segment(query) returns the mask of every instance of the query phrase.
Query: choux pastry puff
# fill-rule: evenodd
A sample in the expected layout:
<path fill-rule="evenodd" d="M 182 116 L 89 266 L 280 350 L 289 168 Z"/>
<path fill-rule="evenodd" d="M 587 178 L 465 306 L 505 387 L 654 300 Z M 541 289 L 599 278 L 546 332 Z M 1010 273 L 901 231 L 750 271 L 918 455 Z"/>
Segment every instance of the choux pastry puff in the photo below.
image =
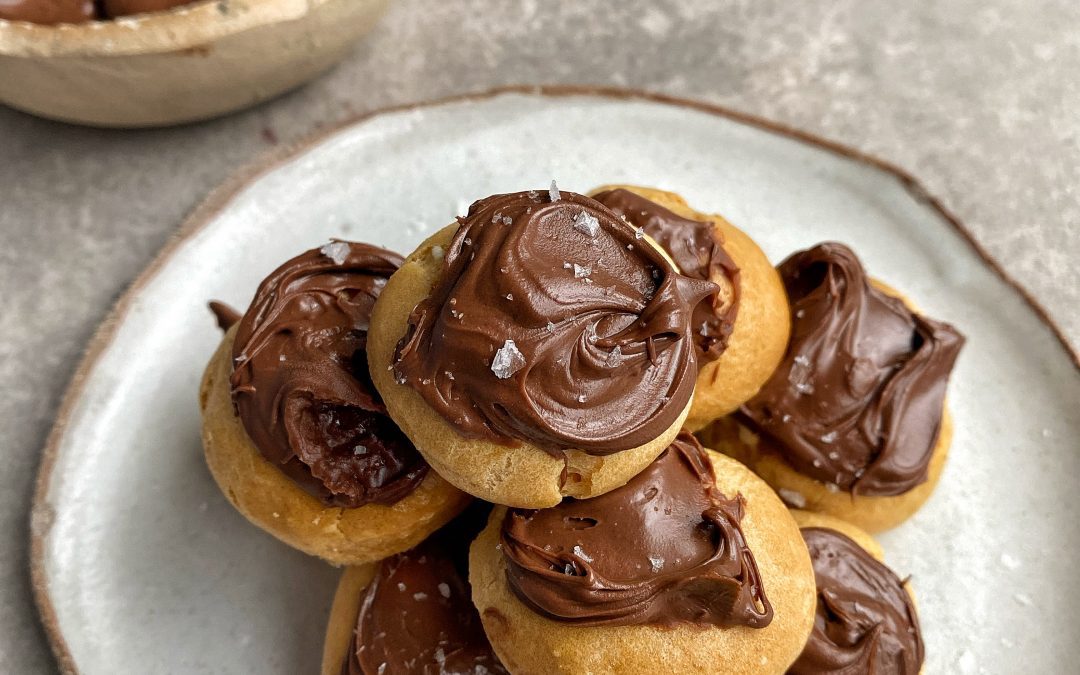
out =
<path fill-rule="evenodd" d="M 689 411 L 698 367 L 690 326 L 693 308 L 717 286 L 681 275 L 658 247 L 598 202 L 554 187 L 548 190 L 496 195 L 473 203 L 466 217 L 433 235 L 411 254 L 388 282 L 373 310 L 369 348 L 370 372 L 388 410 L 435 471 L 462 490 L 490 502 L 525 508 L 553 507 L 565 496 L 591 498 L 620 486 L 651 463 L 673 441 Z"/>
<path fill-rule="evenodd" d="M 767 485 L 735 460 L 705 449 L 688 433 L 682 434 L 651 466 L 619 489 L 589 500 L 568 499 L 555 508 L 536 510 L 496 508 L 470 551 L 470 576 L 474 598 L 493 648 L 510 672 L 536 674 L 674 673 L 783 674 L 803 649 L 812 626 L 815 602 L 813 574 L 806 548 L 791 514 Z"/>
<path fill-rule="evenodd" d="M 938 482 L 952 438 L 952 425 L 945 403 L 947 380 L 965 339 L 952 326 L 920 315 L 895 291 L 868 278 L 854 252 L 839 243 L 825 243 L 792 255 L 779 266 L 791 303 L 793 331 L 783 362 L 758 394 L 731 417 L 721 419 L 699 433 L 704 443 L 749 465 L 793 507 L 830 514 L 875 533 L 896 526 L 922 506 Z"/>
<path fill-rule="evenodd" d="M 754 395 L 773 373 L 784 353 L 790 333 L 790 317 L 786 296 L 778 273 L 763 252 L 751 238 L 719 215 L 707 215 L 690 208 L 680 195 L 651 188 L 625 185 L 609 185 L 594 190 L 592 196 L 659 243 L 672 258 L 683 274 L 716 283 L 720 288 L 695 308 L 692 327 L 699 358 L 699 371 L 693 404 L 683 427 L 694 432 L 718 417 L 729 414 Z"/>
<path fill-rule="evenodd" d="M 206 369 L 201 386 L 202 436 L 207 464 L 225 496 L 250 521 L 287 544 L 338 565 L 354 565 L 378 560 L 416 545 L 462 510 L 471 499 L 435 474 L 387 414 L 367 376 L 366 339 L 371 310 L 380 289 L 402 260 L 396 254 L 365 244 L 336 241 L 287 261 L 262 282 L 248 311 L 228 330 Z"/>

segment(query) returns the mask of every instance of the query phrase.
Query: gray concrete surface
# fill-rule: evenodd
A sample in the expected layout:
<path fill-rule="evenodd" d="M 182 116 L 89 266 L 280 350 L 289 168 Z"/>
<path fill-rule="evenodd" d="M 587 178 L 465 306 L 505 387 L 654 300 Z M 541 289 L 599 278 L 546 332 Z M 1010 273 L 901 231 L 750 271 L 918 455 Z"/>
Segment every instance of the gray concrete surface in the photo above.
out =
<path fill-rule="evenodd" d="M 990 252 L 1047 306 L 1074 344 L 1080 343 L 1080 266 L 1071 263 L 1080 253 L 1080 5 L 1073 0 L 955 0 L 951 2 L 859 0 L 803 3 L 763 0 L 720 2 L 653 0 L 493 3 L 486 0 L 398 0 L 377 29 L 343 65 L 322 79 L 265 106 L 215 122 L 165 130 L 124 132 L 84 129 L 46 122 L 0 107 L 0 383 L 0 449 L 0 673 L 40 673 L 56 669 L 38 625 L 27 582 L 27 512 L 38 456 L 65 387 L 85 344 L 115 298 L 150 260 L 192 207 L 225 177 L 277 144 L 289 142 L 357 112 L 511 83 L 603 84 L 636 87 L 720 103 L 829 137 L 890 160 L 919 176 L 967 224 Z"/>

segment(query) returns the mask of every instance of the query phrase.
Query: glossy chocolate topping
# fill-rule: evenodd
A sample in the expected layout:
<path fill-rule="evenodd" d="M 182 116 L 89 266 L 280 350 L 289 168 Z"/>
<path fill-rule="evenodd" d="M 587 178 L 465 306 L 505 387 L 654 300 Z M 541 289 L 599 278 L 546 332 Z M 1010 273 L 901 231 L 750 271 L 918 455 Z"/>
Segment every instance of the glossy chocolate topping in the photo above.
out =
<path fill-rule="evenodd" d="M 926 481 L 928 466 L 940 428 L 947 380 L 965 339 L 954 327 L 911 312 L 902 301 L 872 287 L 853 251 L 838 243 L 825 243 L 790 256 L 779 267 L 791 304 L 793 330 L 785 358 L 772 378 L 740 412 L 741 419 L 763 435 L 762 445 L 779 453 L 800 473 L 861 495 L 899 495 Z"/>
<path fill-rule="evenodd" d="M 227 331 L 242 318 L 242 315 L 232 307 L 225 303 L 218 301 L 209 301 L 209 308 L 214 315 L 219 328 L 223 331 Z"/>
<path fill-rule="evenodd" d="M 714 293 L 699 303 L 693 311 L 692 326 L 701 359 L 710 360 L 718 358 L 726 348 L 735 324 L 738 311 L 740 290 L 740 275 L 738 267 L 725 250 L 723 236 L 712 221 L 699 221 L 685 218 L 634 192 L 620 188 L 599 193 L 593 197 L 659 243 L 669 254 L 684 275 L 728 285 L 730 293 Z"/>
<path fill-rule="evenodd" d="M 81 23 L 93 20 L 96 16 L 95 8 L 93 0 L 0 0 L 0 20 L 23 21 L 41 24 L 76 23 Z"/>
<path fill-rule="evenodd" d="M 501 540 L 507 567 L 507 580 L 515 595 L 535 612 L 555 620 L 582 625 L 691 624 L 762 627 L 771 623 L 773 610 L 765 594 L 759 572 L 740 527 L 744 505 L 741 494 L 729 499 L 717 490 L 712 465 L 702 447 L 693 436 L 683 433 L 653 464 L 621 488 L 588 500 L 565 499 L 559 506 L 540 510 L 509 509 L 502 525 Z"/>
<path fill-rule="evenodd" d="M 366 353 L 367 334 L 372 307 L 387 279 L 402 262 L 397 254 L 365 244 L 336 241 L 287 261 L 262 282 L 248 311 L 237 326 L 233 348 L 232 398 L 242 423 L 259 451 L 309 492 L 330 504 L 352 508 L 371 503 L 389 504 L 398 501 L 420 484 L 429 468 L 390 417 L 369 378 Z"/>
<path fill-rule="evenodd" d="M 801 532 L 808 546 L 814 569 L 817 589 L 817 606 L 815 622 L 808 642 L 801 655 L 788 671 L 789 675 L 857 674 L 862 675 L 918 675 L 924 659 L 924 647 L 914 604 L 899 578 L 887 567 L 876 560 L 849 538 L 833 530 L 820 528 L 803 528 Z"/>
<path fill-rule="evenodd" d="M 586 196 L 554 190 L 498 195 L 474 202 L 444 255 L 441 276 L 429 296 L 415 307 L 395 356 L 395 375 L 413 388 L 462 435 L 512 445 L 525 440 L 554 453 L 570 447 L 601 455 L 645 445 L 674 424 L 691 399 L 698 368 L 689 326 L 692 308 L 717 286 L 680 275 L 664 257 L 607 208 Z"/>
<path fill-rule="evenodd" d="M 468 545 L 483 526 L 490 507 L 483 506 L 469 509 L 457 519 L 416 548 L 383 561 L 373 581 L 364 592 L 356 631 L 342 668 L 341 675 L 410 675 L 419 673 L 434 675 L 445 673 L 485 675 L 502 675 L 507 672 L 493 652 L 483 630 L 478 612 L 472 603 L 467 576 Z"/>

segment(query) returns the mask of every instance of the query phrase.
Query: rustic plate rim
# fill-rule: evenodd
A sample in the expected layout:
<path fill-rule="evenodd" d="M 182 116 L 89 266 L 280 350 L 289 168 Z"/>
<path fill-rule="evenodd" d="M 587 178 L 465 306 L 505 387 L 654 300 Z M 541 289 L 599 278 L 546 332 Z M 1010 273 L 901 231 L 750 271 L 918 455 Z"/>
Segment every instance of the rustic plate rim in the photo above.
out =
<path fill-rule="evenodd" d="M 795 140 L 869 166 L 892 176 L 916 199 L 934 210 L 963 238 L 980 260 L 1017 293 L 1051 331 L 1079 373 L 1080 354 L 1041 303 L 1006 271 L 1002 266 L 977 240 L 965 225 L 911 173 L 886 160 L 814 134 L 755 115 L 717 104 L 638 89 L 595 86 L 559 85 L 507 85 L 481 91 L 386 107 L 349 117 L 328 127 L 319 129 L 295 142 L 269 152 L 237 171 L 215 188 L 190 213 L 150 263 L 123 292 L 95 331 L 66 389 L 53 426 L 47 438 L 40 461 L 30 511 L 30 572 L 33 595 L 43 627 L 61 671 L 73 675 L 79 672 L 62 632 L 49 592 L 44 567 L 45 540 L 51 526 L 52 508 L 47 501 L 48 486 L 57 457 L 59 444 L 75 405 L 82 393 L 88 376 L 113 338 L 135 297 L 173 256 L 180 246 L 203 229 L 244 189 L 262 176 L 283 165 L 324 140 L 344 129 L 387 114 L 473 101 L 482 101 L 509 94 L 518 94 L 552 98 L 583 97 L 652 102 L 704 112 Z"/>

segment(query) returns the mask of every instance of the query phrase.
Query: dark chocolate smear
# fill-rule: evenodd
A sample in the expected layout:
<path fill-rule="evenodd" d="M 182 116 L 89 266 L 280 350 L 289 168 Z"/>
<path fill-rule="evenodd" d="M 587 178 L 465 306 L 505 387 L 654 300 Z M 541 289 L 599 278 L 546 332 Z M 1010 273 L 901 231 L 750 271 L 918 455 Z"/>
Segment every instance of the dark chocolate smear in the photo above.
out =
<path fill-rule="evenodd" d="M 817 606 L 814 627 L 804 651 L 788 671 L 789 675 L 918 675 L 924 659 L 924 647 L 914 604 L 903 583 L 890 569 L 875 559 L 853 541 L 837 531 L 823 528 L 803 528 L 801 532 L 810 552 L 817 588 Z"/>
<path fill-rule="evenodd" d="M 395 355 L 395 375 L 414 389 L 463 436 L 514 445 L 527 440 L 555 454 L 572 447 L 600 456 L 644 445 L 672 426 L 690 401 L 698 368 L 690 328 L 692 309 L 717 286 L 683 276 L 651 245 L 635 236 L 635 230 L 594 199 L 563 191 L 557 200 L 534 191 L 492 196 L 473 204 L 445 253 L 441 274 L 429 297 L 416 305 Z"/>
<path fill-rule="evenodd" d="M 501 543 L 507 566 L 507 580 L 514 594 L 535 612 L 554 620 L 580 625 L 671 625 L 684 624 L 763 627 L 770 623 L 774 612 L 767 598 L 757 566 L 740 526 L 745 504 L 740 494 L 728 499 L 715 487 L 715 474 L 705 451 L 692 435 L 683 433 L 653 464 L 621 488 L 588 500 L 565 499 L 559 506 L 538 510 L 509 509 L 502 524 Z"/>
<path fill-rule="evenodd" d="M 429 467 L 389 416 L 370 379 L 367 365 L 366 346 L 371 309 L 387 279 L 402 262 L 397 254 L 365 244 L 336 241 L 287 261 L 262 282 L 252 303 L 238 325 L 233 350 L 232 399 L 242 423 L 261 454 L 284 471 L 303 488 L 328 504 L 352 508 L 369 503 L 389 504 L 399 501 L 422 482 Z"/>
<path fill-rule="evenodd" d="M 791 256 L 778 267 L 791 303 L 793 329 L 790 343 L 780 367 L 758 394 L 740 409 L 740 419 L 762 435 L 763 447 L 776 451 L 800 473 L 860 495 L 899 495 L 924 482 L 941 424 L 947 380 L 965 339 L 953 326 L 911 312 L 902 301 L 873 287 L 853 251 L 839 243 L 824 243 Z"/>
<path fill-rule="evenodd" d="M 483 675 L 503 675 L 507 673 L 492 649 L 483 630 L 479 614 L 472 602 L 467 570 L 469 545 L 484 525 L 490 505 L 475 502 L 468 510 L 416 548 L 382 561 L 374 579 L 364 592 L 356 630 L 341 671 L 342 675 L 440 675 L 444 673 Z"/>
<path fill-rule="evenodd" d="M 701 221 L 685 218 L 658 204 L 632 191 L 620 188 L 597 193 L 594 198 L 659 243 L 671 257 L 684 275 L 717 283 L 723 279 L 730 287 L 730 297 L 726 298 L 718 291 L 698 303 L 693 312 L 692 325 L 700 361 L 716 360 L 726 349 L 737 318 L 741 288 L 739 268 L 724 248 L 723 235 L 712 221 Z"/>

